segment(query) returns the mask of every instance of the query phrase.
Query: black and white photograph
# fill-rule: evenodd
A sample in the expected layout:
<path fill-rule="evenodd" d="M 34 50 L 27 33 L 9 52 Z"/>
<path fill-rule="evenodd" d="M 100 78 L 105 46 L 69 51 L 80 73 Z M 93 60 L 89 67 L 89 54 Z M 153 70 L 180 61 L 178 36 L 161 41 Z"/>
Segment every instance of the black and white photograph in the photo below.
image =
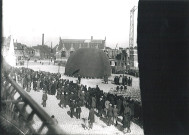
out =
<path fill-rule="evenodd" d="M 177 22 L 172 20 L 181 15 L 179 25 L 188 14 L 182 14 L 181 8 L 183 11 L 188 5 L 182 6 L 176 3 L 171 4 L 158 2 L 154 3 L 147 1 L 142 2 L 139 0 L 2 0 L 2 30 L 1 53 L 1 100 L 0 123 L 1 132 L 8 135 L 15 134 L 23 135 L 30 134 L 49 134 L 120 135 L 135 135 L 171 133 L 175 130 L 183 132 L 173 132 L 176 134 L 185 134 L 187 124 L 180 123 L 178 124 L 173 123 L 180 119 L 177 117 L 183 109 L 187 115 L 188 110 L 183 108 L 184 103 L 188 103 L 189 99 L 184 88 L 185 84 L 184 79 L 179 88 L 174 82 L 176 79 L 179 83 L 182 74 L 176 71 L 181 69 L 185 70 L 185 66 L 179 59 L 187 53 L 181 55 L 182 50 L 188 51 L 183 47 L 176 59 L 173 54 L 176 49 L 175 44 L 181 41 L 181 37 L 180 32 L 184 31 L 183 25 L 186 27 L 185 23 L 178 29 Z M 172 58 L 181 65 L 177 68 L 175 63 L 168 58 Z M 179 105 L 178 110 L 168 104 Z M 187 34 L 185 34 L 182 40 L 184 46 L 184 39 Z M 181 88 L 179 95 L 176 90 Z M 179 35 L 179 37 L 174 39 L 175 35 Z M 181 94 L 184 98 L 178 98 Z M 176 10 L 178 5 L 180 10 Z M 172 86 L 174 88 L 170 94 Z M 169 132 L 169 128 L 174 130 Z M 185 64 L 189 64 L 188 60 Z"/>

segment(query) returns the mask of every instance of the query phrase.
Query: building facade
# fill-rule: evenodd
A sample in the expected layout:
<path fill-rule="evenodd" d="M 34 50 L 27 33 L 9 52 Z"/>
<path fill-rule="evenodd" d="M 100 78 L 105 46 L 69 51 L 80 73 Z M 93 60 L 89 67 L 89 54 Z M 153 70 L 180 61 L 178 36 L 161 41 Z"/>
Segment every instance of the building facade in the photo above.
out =
<path fill-rule="evenodd" d="M 112 73 L 123 73 L 128 70 L 128 55 L 126 49 L 122 48 L 117 48 L 113 49 L 109 48 L 105 48 L 107 49 L 105 50 L 107 54 L 107 55 L 109 58 L 110 64 L 112 69 Z"/>
<path fill-rule="evenodd" d="M 16 63 L 17 65 L 21 65 L 24 64 L 25 57 L 26 53 L 25 51 L 26 47 L 27 46 L 20 43 L 14 43 L 14 47 L 16 59 Z"/>
<path fill-rule="evenodd" d="M 98 39 L 100 40 L 96 39 L 93 39 L 93 36 L 91 36 L 91 39 L 61 39 L 60 37 L 59 41 L 59 45 L 56 48 L 56 52 L 55 57 L 56 55 L 56 61 L 60 61 L 67 60 L 73 52 L 79 49 L 80 48 L 94 48 L 101 49 L 101 50 L 105 49 L 106 39 L 106 37 L 104 40 Z"/>

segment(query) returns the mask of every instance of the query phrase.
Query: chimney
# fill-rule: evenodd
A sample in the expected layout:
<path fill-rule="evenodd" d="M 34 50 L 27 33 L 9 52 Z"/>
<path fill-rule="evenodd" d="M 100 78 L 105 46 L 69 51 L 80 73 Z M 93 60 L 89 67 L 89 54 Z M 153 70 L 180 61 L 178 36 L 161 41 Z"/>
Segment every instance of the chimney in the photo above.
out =
<path fill-rule="evenodd" d="M 93 36 L 91 36 L 91 42 L 93 40 Z"/>
<path fill-rule="evenodd" d="M 44 45 L 44 34 L 42 34 L 42 45 Z"/>

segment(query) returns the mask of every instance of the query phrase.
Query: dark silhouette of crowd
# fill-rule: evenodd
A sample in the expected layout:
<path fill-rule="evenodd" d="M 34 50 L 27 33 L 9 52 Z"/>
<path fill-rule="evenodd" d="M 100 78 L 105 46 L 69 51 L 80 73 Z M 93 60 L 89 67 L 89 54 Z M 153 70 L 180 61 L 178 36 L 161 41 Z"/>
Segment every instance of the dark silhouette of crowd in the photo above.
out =
<path fill-rule="evenodd" d="M 123 128 L 128 130 L 125 132 L 130 132 L 130 121 L 134 121 L 141 125 L 142 121 L 141 103 L 139 101 L 135 100 L 130 97 L 126 97 L 115 95 L 117 94 L 106 93 L 98 87 L 98 85 L 94 88 L 88 87 L 81 84 L 61 78 L 61 74 L 57 73 L 53 73 L 41 71 L 35 71 L 31 69 L 23 68 L 15 68 L 10 72 L 10 76 L 16 81 L 21 84 L 24 90 L 30 92 L 32 85 L 34 91 L 43 90 L 42 103 L 43 107 L 46 107 L 46 102 L 48 99 L 48 95 L 55 95 L 58 101 L 59 99 L 60 101 L 58 105 L 63 108 L 69 106 L 70 110 L 70 115 L 73 119 L 74 115 L 79 120 L 82 112 L 81 107 L 87 107 L 90 111 L 88 119 L 90 124 L 88 125 L 92 129 L 94 121 L 93 116 L 95 114 L 101 118 L 105 118 L 108 126 L 113 125 L 117 126 L 121 115 L 123 119 L 121 121 L 123 125 Z M 122 79 L 122 85 L 129 85 L 132 83 L 132 78 Z M 127 78 L 125 75 L 121 78 Z M 125 86 L 122 89 L 127 89 Z"/>
<path fill-rule="evenodd" d="M 123 76 L 125 75 L 122 76 L 122 75 L 118 76 L 115 76 L 114 79 L 114 84 L 119 85 L 123 85 L 123 86 L 127 85 L 128 86 L 132 86 L 132 78 L 130 77 L 125 76 L 127 75 Z"/>

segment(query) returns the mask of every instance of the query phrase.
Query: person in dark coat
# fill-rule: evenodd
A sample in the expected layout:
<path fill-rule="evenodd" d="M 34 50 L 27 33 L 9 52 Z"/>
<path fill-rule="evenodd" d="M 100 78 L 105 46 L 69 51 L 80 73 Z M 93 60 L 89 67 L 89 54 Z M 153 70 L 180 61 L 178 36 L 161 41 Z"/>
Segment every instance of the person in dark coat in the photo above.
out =
<path fill-rule="evenodd" d="M 128 90 L 127 89 L 127 86 L 125 84 L 124 86 L 124 91 Z"/>
<path fill-rule="evenodd" d="M 103 109 L 104 102 L 101 96 L 99 103 L 98 104 L 98 114 L 101 118 L 102 117 Z"/>
<path fill-rule="evenodd" d="M 126 75 L 125 80 L 125 84 L 128 85 L 128 77 Z"/>
<path fill-rule="evenodd" d="M 64 92 L 64 107 L 66 107 L 67 106 L 69 101 L 68 97 L 68 93 L 66 92 Z"/>
<path fill-rule="evenodd" d="M 95 113 L 93 108 L 91 108 L 89 112 L 88 121 L 89 119 L 89 128 L 93 129 L 91 128 L 93 128 L 93 124 L 95 121 L 95 114 L 94 116 Z"/>
<path fill-rule="evenodd" d="M 120 86 L 121 93 L 123 90 L 123 86 Z"/>
<path fill-rule="evenodd" d="M 114 84 L 116 84 L 116 77 L 114 77 Z"/>
<path fill-rule="evenodd" d="M 44 82 L 44 78 L 41 78 L 40 85 L 40 89 L 44 88 L 43 87 Z"/>
<path fill-rule="evenodd" d="M 121 111 L 122 101 L 118 96 L 117 104 L 118 114 L 122 113 L 119 111 Z"/>
<path fill-rule="evenodd" d="M 53 81 L 53 83 L 51 87 L 51 95 L 55 95 L 56 91 L 57 86 L 56 88 L 57 82 L 55 81 Z M 60 90 L 59 89 L 59 91 L 60 91 Z M 60 96 L 60 93 L 59 94 Z M 58 97 L 59 99 L 59 96 Z"/>
<path fill-rule="evenodd" d="M 125 85 L 125 76 L 123 74 L 122 83 L 121 85 Z"/>
<path fill-rule="evenodd" d="M 104 76 L 104 80 L 105 84 L 108 84 L 108 75 L 106 73 Z"/>
<path fill-rule="evenodd" d="M 74 100 L 71 100 L 70 105 L 70 112 L 71 118 L 73 118 L 74 112 L 74 106 L 75 108 Z"/>
<path fill-rule="evenodd" d="M 123 119 L 123 124 L 124 132 L 126 133 L 131 132 L 130 127 L 131 115 L 131 111 L 128 105 L 127 106 L 125 109 Z"/>
<path fill-rule="evenodd" d="M 76 109 L 76 118 L 79 119 L 80 119 L 81 109 L 81 107 L 79 103 L 78 102 Z"/>
<path fill-rule="evenodd" d="M 130 77 L 129 76 L 128 81 L 128 86 L 132 86 L 130 85 L 131 83 Z"/>
<path fill-rule="evenodd" d="M 33 90 L 35 90 L 36 92 L 37 88 L 37 82 L 36 78 L 34 78 L 33 83 Z"/>
<path fill-rule="evenodd" d="M 80 99 L 81 97 L 81 105 L 82 107 L 85 103 L 85 93 L 86 92 L 82 91 L 81 95 Z"/>
<path fill-rule="evenodd" d="M 79 85 L 81 81 L 81 76 L 79 74 L 78 76 L 78 81 Z"/>

